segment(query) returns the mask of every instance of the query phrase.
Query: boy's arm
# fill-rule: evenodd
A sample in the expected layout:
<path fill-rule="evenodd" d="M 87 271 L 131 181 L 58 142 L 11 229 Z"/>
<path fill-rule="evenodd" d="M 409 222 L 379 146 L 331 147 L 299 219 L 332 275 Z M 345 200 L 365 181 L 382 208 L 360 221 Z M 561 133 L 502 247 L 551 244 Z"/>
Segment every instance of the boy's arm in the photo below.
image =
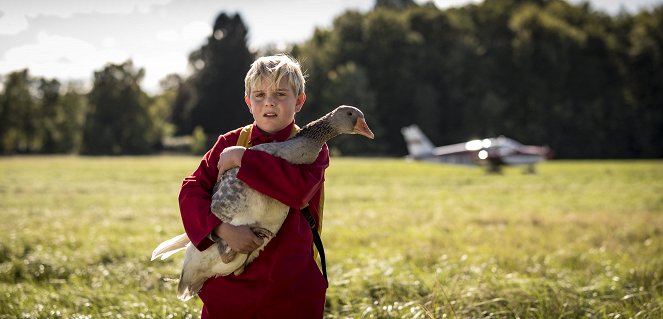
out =
<path fill-rule="evenodd" d="M 191 175 L 186 177 L 183 181 L 179 196 L 179 205 L 184 228 L 191 242 L 201 251 L 213 244 L 213 241 L 207 237 L 221 222 L 211 211 L 211 196 L 212 190 L 216 182 L 218 174 L 217 164 L 221 150 L 228 146 L 228 142 L 224 136 L 220 136 L 212 149 L 205 154 L 198 167 Z"/>
<path fill-rule="evenodd" d="M 329 165 L 329 153 L 325 143 L 313 164 L 293 165 L 284 160 L 261 151 L 247 149 L 242 156 L 241 165 L 237 177 L 256 190 L 280 201 L 290 207 L 299 208 L 306 206 L 313 196 L 320 188 L 324 181 L 324 171 Z"/>

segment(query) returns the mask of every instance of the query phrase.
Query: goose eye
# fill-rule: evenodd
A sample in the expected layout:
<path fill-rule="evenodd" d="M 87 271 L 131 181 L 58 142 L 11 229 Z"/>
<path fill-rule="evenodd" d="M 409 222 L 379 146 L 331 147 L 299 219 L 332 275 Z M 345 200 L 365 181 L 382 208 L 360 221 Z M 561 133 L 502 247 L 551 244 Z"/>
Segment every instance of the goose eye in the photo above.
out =
<path fill-rule="evenodd" d="M 348 116 L 352 116 L 352 112 L 348 112 L 347 114 Z"/>

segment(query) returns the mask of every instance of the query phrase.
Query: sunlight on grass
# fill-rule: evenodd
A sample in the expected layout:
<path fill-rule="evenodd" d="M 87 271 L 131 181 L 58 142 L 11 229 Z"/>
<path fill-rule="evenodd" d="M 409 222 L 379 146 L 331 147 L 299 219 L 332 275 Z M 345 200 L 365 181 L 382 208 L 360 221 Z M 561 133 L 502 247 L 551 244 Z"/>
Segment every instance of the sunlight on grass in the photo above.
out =
<path fill-rule="evenodd" d="M 663 161 L 552 161 L 539 166 L 538 175 L 523 175 L 518 168 L 509 168 L 501 175 L 487 175 L 480 169 L 381 159 L 355 159 L 333 158 L 326 177 L 326 199 L 323 238 L 327 252 L 330 282 L 326 310 L 326 318 L 574 318 L 654 318 L 663 317 Z M 197 157 L 158 156 L 106 158 L 68 157 L 0 157 L 0 281 L 0 318 L 198 318 L 201 301 L 181 302 L 174 297 L 182 255 L 165 261 L 149 262 L 150 253 L 158 243 L 182 231 L 177 202 L 180 181 L 198 165 Z"/>

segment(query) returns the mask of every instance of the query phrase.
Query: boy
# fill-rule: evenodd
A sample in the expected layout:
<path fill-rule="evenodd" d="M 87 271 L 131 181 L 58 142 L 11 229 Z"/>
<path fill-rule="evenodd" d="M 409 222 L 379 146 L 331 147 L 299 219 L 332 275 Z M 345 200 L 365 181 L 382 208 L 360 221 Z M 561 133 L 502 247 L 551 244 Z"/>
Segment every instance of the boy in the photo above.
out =
<path fill-rule="evenodd" d="M 243 148 L 273 141 L 284 141 L 296 132 L 294 117 L 301 109 L 306 99 L 304 78 L 298 63 L 284 55 L 261 57 L 252 64 L 245 78 L 245 102 L 254 119 L 253 125 L 234 130 L 220 136 L 212 149 L 206 153 L 196 171 L 184 179 L 179 197 L 180 209 L 184 227 L 193 245 L 202 252 L 220 238 L 224 239 L 234 251 L 248 254 L 263 242 L 246 226 L 235 226 L 221 222 L 210 210 L 212 190 L 220 173 L 235 166 L 240 167 L 237 177 L 253 188 L 292 207 L 280 230 L 255 260 L 239 275 L 228 275 L 207 280 L 198 294 L 203 302 L 202 318 L 323 318 L 326 284 L 313 256 L 311 231 L 308 223 L 298 208 L 308 206 L 319 227 L 320 223 L 321 192 L 324 180 L 324 172 L 329 164 L 328 147 L 324 145 L 314 163 L 306 165 L 294 165 L 266 153 Z"/>

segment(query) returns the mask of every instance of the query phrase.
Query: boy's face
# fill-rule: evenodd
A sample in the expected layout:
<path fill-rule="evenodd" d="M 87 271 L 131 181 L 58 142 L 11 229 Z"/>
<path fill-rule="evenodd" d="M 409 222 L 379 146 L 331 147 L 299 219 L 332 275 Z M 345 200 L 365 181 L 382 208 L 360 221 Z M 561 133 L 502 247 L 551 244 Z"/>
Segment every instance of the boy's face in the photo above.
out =
<path fill-rule="evenodd" d="M 258 81 L 255 87 L 251 88 L 250 96 L 245 96 L 245 101 L 258 127 L 267 134 L 275 134 L 290 124 L 294 119 L 294 114 L 300 111 L 306 98 L 305 93 L 297 96 L 285 78 L 274 88 L 270 88 L 270 82 L 266 81 Z"/>

